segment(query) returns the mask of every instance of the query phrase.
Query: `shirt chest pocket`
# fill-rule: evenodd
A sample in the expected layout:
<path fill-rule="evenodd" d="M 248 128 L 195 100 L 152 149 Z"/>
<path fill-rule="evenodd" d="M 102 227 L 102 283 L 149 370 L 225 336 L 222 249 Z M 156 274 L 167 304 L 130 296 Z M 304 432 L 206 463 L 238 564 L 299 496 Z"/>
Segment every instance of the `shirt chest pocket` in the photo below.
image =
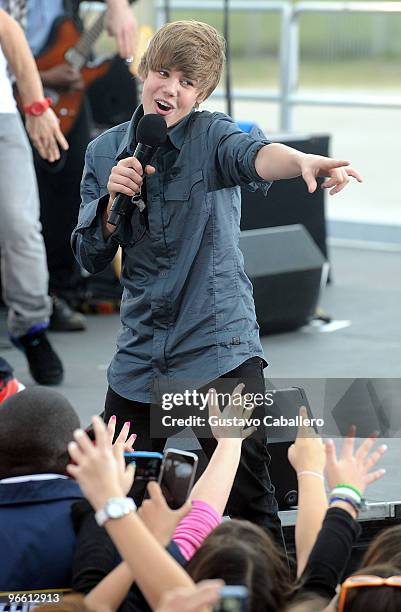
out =
<path fill-rule="evenodd" d="M 166 219 L 175 220 L 180 222 L 194 215 L 204 214 L 206 211 L 205 192 L 202 169 L 182 177 L 179 176 L 169 181 L 164 184 L 164 198 Z"/>

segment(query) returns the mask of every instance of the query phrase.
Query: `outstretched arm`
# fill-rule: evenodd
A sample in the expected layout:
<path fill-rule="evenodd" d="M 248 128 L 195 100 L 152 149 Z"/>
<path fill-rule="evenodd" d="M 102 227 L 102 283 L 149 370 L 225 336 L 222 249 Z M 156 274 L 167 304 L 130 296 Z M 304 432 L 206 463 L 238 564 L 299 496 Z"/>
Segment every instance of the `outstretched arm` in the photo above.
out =
<path fill-rule="evenodd" d="M 350 162 L 343 160 L 339 160 L 311 154 L 306 154 L 279 143 L 271 143 L 261 148 L 255 158 L 255 168 L 259 176 L 266 181 L 270 181 L 293 178 L 302 176 L 311 194 L 317 189 L 316 177 L 328 177 L 321 187 L 325 189 L 330 189 L 330 195 L 334 195 L 340 191 L 349 183 L 350 177 L 354 177 L 358 182 L 362 182 L 362 177 L 357 171 L 349 167 Z"/>
<path fill-rule="evenodd" d="M 41 80 L 33 57 L 21 27 L 4 11 L 0 9 L 0 45 L 15 77 L 20 95 L 24 106 L 45 99 Z M 43 158 L 51 162 L 55 161 L 60 158 L 59 147 L 68 150 L 68 144 L 60 129 L 58 120 L 52 109 L 48 109 L 39 116 L 26 115 L 26 129 L 35 147 Z"/>

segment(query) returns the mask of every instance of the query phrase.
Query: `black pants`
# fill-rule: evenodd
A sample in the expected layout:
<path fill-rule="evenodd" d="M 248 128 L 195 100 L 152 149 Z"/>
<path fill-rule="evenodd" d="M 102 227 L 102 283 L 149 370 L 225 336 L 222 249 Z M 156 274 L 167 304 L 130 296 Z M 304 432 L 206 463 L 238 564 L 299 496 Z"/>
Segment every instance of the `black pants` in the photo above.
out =
<path fill-rule="evenodd" d="M 268 470 L 270 459 L 267 449 L 265 432 L 262 425 L 258 431 L 243 442 L 240 463 L 227 506 L 227 512 L 231 517 L 249 520 L 269 530 L 279 544 L 283 545 L 283 539 L 280 520 L 277 513 L 278 508 Z M 163 452 L 166 438 L 150 438 L 150 404 L 128 400 L 118 395 L 109 387 L 106 398 L 104 418 L 106 423 L 112 415 L 116 415 L 118 432 L 126 421 L 131 421 L 131 432 L 138 435 L 135 445 L 135 450 L 150 450 Z M 263 361 L 258 357 L 253 357 L 219 379 L 219 383 L 226 378 L 229 385 L 227 392 L 231 392 L 236 384 L 243 381 L 246 385 L 245 392 L 264 393 Z M 209 460 L 216 447 L 216 440 L 209 438 L 199 438 L 199 442 L 206 456 Z M 262 421 L 266 408 L 264 404 L 256 407 L 252 416 Z M 142 500 L 143 490 L 133 488 L 133 496 L 139 504 Z M 206 387 L 218 386 L 212 382 Z"/>
<path fill-rule="evenodd" d="M 69 150 L 62 155 L 61 161 L 57 164 L 49 164 L 40 159 L 38 155 L 34 155 L 35 167 L 39 190 L 40 202 L 40 217 L 46 250 L 49 273 L 49 292 L 68 300 L 76 297 L 81 281 L 80 267 L 76 261 L 70 245 L 71 234 L 77 223 L 81 199 L 80 194 L 80 184 L 82 176 L 86 148 L 90 138 L 91 115 L 87 101 L 85 100 L 75 124 L 67 138 L 69 145 Z"/>

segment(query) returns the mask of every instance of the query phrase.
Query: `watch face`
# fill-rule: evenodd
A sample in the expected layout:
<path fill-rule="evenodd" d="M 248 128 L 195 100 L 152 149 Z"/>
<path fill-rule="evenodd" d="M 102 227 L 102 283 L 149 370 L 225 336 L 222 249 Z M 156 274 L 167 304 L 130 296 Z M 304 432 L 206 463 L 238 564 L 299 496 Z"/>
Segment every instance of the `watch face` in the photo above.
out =
<path fill-rule="evenodd" d="M 41 114 L 46 110 L 45 105 L 45 104 L 39 101 L 37 102 L 32 103 L 31 108 L 31 114 L 36 116 Z"/>
<path fill-rule="evenodd" d="M 110 518 L 118 518 L 122 516 L 123 514 L 122 507 L 121 509 L 121 504 L 117 502 L 112 502 L 108 505 L 107 510 L 107 512 Z"/>

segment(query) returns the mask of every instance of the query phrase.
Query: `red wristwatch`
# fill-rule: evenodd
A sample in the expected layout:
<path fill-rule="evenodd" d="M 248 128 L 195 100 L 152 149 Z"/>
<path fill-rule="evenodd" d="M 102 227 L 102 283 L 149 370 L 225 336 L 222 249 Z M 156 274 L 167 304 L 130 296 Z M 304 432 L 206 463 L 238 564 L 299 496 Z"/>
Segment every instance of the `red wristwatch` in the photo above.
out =
<path fill-rule="evenodd" d="M 39 101 L 35 101 L 29 105 L 23 106 L 23 110 L 25 114 L 28 114 L 34 116 L 39 116 L 43 114 L 52 104 L 52 99 L 49 97 L 47 97 Z"/>

